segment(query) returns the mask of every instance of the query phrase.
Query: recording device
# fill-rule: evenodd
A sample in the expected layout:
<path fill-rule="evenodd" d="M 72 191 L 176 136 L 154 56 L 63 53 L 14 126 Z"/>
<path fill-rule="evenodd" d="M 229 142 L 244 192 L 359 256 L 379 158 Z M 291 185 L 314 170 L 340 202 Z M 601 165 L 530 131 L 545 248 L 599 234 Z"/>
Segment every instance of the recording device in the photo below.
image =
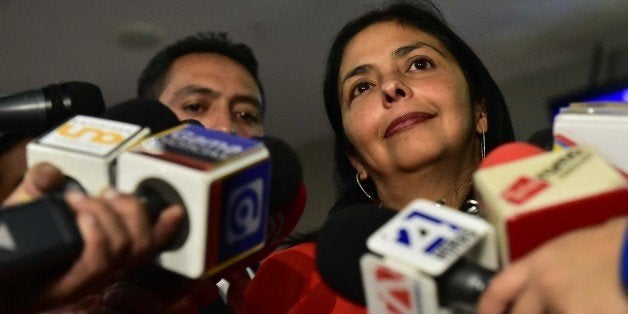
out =
<path fill-rule="evenodd" d="M 576 229 L 601 223 L 615 216 L 625 215 L 628 211 L 628 188 L 623 175 L 590 147 L 580 146 L 556 152 L 530 152 L 536 149 L 525 143 L 510 143 L 501 146 L 492 151 L 483 162 L 480 168 L 474 175 L 474 182 L 481 206 L 480 212 L 496 229 L 501 262 L 504 267 L 546 241 L 565 232 Z"/>
<path fill-rule="evenodd" d="M 317 249 L 317 265 L 322 277 L 329 286 L 352 301 L 368 306 L 370 312 L 377 313 L 390 311 L 404 313 L 435 313 L 443 308 L 462 312 L 473 308 L 478 297 L 497 267 L 492 228 L 480 219 L 425 200 L 417 200 L 398 213 L 369 203 L 359 204 L 344 209 L 332 215 L 320 231 Z"/>
<path fill-rule="evenodd" d="M 0 132 L 18 132 L 38 134 L 55 126 L 70 117 L 77 114 L 93 116 L 98 116 L 104 111 L 105 106 L 102 94 L 99 88 L 91 83 L 76 81 L 50 84 L 40 89 L 29 90 L 9 95 L 0 97 Z"/>

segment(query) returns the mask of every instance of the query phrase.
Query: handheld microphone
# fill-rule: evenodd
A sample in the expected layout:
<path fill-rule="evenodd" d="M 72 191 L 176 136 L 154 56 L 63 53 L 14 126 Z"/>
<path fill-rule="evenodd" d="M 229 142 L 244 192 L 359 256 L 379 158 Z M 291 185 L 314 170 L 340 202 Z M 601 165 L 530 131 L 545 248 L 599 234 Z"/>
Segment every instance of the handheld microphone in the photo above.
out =
<path fill-rule="evenodd" d="M 169 109 L 157 102 L 145 100 L 132 100 L 113 107 L 105 116 L 111 119 L 126 119 L 143 126 L 84 116 L 74 117 L 56 129 L 45 134 L 29 145 L 29 164 L 44 161 L 49 162 L 71 176 L 82 188 L 90 193 L 99 193 L 105 186 L 113 185 L 113 179 L 110 175 L 116 157 L 122 149 L 149 132 L 149 127 L 157 131 L 179 124 L 178 120 Z M 51 193 L 31 202 L 0 209 L 0 282 L 7 284 L 23 276 L 35 274 L 39 271 L 67 265 L 78 257 L 82 248 L 82 240 L 76 225 L 74 216 L 65 203 L 60 193 Z M 149 201 L 148 208 L 164 205 L 158 199 L 145 196 Z M 162 207 L 153 210 L 158 212 Z M 124 133 L 129 130 L 133 132 Z"/>
<path fill-rule="evenodd" d="M 304 210 L 307 197 L 307 193 L 303 182 L 302 167 L 299 158 L 289 145 L 279 139 L 267 136 L 257 138 L 262 141 L 269 151 L 271 163 L 271 175 L 270 198 L 267 226 L 267 238 L 262 249 L 234 263 L 214 276 L 228 275 L 228 272 L 243 270 L 247 267 L 254 266 L 275 250 L 292 231 L 297 224 Z"/>
<path fill-rule="evenodd" d="M 458 311 L 472 309 L 494 271 L 478 265 L 478 261 L 496 269 L 496 255 L 491 250 L 492 235 L 490 226 L 477 218 L 421 199 L 412 203 L 399 213 L 369 203 L 355 205 L 342 210 L 330 217 L 320 231 L 317 249 L 317 265 L 323 279 L 333 289 L 354 302 L 368 306 L 369 311 L 375 313 L 390 311 L 408 313 L 431 313 L 443 308 L 454 309 Z"/>
<path fill-rule="evenodd" d="M 624 172 L 628 174 L 628 146 L 623 138 L 628 137 L 628 102 L 585 102 L 583 103 L 572 103 L 568 108 L 562 108 L 560 112 L 555 118 L 553 126 L 554 150 L 558 151 L 579 145 L 585 145 L 593 147 L 600 155 Z"/>
<path fill-rule="evenodd" d="M 540 152 L 523 143 L 510 143 L 497 148 L 490 153 L 474 176 L 474 184 L 479 196 L 481 213 L 496 228 L 501 264 L 506 265 L 548 240 L 565 232 L 575 229 L 600 223 L 610 218 L 628 214 L 628 190 L 625 178 L 612 166 L 589 147 L 581 146 L 557 152 Z"/>
<path fill-rule="evenodd" d="M 76 81 L 50 84 L 40 89 L 34 89 L 0 97 L 0 132 L 8 132 L 12 131 L 38 134 L 77 114 L 96 116 L 101 114 L 105 108 L 103 97 L 99 88 L 91 83 Z"/>
<path fill-rule="evenodd" d="M 187 217 L 176 238 L 157 258 L 157 264 L 166 269 L 193 278 L 214 274 L 260 249 L 266 240 L 271 168 L 268 149 L 259 141 L 243 138 L 193 125 L 186 124 L 159 134 L 134 146 L 119 156 L 117 171 L 117 188 L 124 192 L 132 192 L 143 188 L 153 189 L 167 199 L 184 205 Z"/>
<path fill-rule="evenodd" d="M 114 167 L 116 158 L 127 148 L 142 139 L 152 131 L 157 132 L 170 128 L 179 124 L 178 119 L 168 108 L 157 101 L 145 99 L 133 99 L 121 103 L 108 109 L 101 118 L 79 115 L 68 120 L 56 128 L 44 134 L 27 145 L 27 163 L 29 167 L 41 162 L 48 162 L 56 167 L 72 180 L 76 181 L 79 187 L 91 195 L 98 195 L 104 188 L 115 185 Z"/>

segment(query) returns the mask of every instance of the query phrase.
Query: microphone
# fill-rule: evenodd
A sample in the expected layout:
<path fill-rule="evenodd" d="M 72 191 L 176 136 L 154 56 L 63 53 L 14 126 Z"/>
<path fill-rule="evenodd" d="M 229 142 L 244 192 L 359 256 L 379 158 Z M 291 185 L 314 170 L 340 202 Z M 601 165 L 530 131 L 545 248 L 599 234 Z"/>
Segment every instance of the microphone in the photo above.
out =
<path fill-rule="evenodd" d="M 267 136 L 257 138 L 263 142 L 270 152 L 272 169 L 271 176 L 270 201 L 267 228 L 267 238 L 262 248 L 258 251 L 220 271 L 215 277 L 229 275 L 229 272 L 243 270 L 247 267 L 254 266 L 275 250 L 297 225 L 304 210 L 307 198 L 307 194 L 302 175 L 302 167 L 297 155 L 288 144 L 279 139 Z"/>
<path fill-rule="evenodd" d="M 493 240 L 490 226 L 476 217 L 423 200 L 416 200 L 399 213 L 367 203 L 350 206 L 329 217 L 319 233 L 317 249 L 317 266 L 324 281 L 333 289 L 352 301 L 368 306 L 370 312 L 433 313 L 443 307 L 459 312 L 471 310 L 494 271 L 485 266 L 496 269 L 496 256 L 491 244 Z"/>
<path fill-rule="evenodd" d="M 492 151 L 483 162 L 480 168 L 474 175 L 474 184 L 480 200 L 480 213 L 496 228 L 501 264 L 505 266 L 551 238 L 571 230 L 601 223 L 610 218 L 627 214 L 628 192 L 625 178 L 593 149 L 584 145 L 557 152 L 542 152 L 528 144 L 520 143 L 510 143 L 501 146 Z"/>
<path fill-rule="evenodd" d="M 81 115 L 75 116 L 56 128 L 44 134 L 27 145 L 27 163 L 29 167 L 41 162 L 47 162 L 55 166 L 72 181 L 76 182 L 81 189 L 92 195 L 98 195 L 104 188 L 115 185 L 114 167 L 116 158 L 126 149 L 152 132 L 159 132 L 179 124 L 178 120 L 171 110 L 158 101 L 146 99 L 132 99 L 111 107 L 99 118 Z"/>
<path fill-rule="evenodd" d="M 190 278 L 212 275 L 243 259 L 263 247 L 266 237 L 271 178 L 271 165 L 268 150 L 262 142 L 240 137 L 194 125 L 186 124 L 159 134 L 132 147 L 119 156 L 117 171 L 117 188 L 123 192 L 131 192 L 144 189 L 153 189 L 170 202 L 184 204 L 187 216 L 176 238 L 157 258 L 157 265 Z"/>
<path fill-rule="evenodd" d="M 168 108 L 155 101 L 137 99 L 122 103 L 111 108 L 104 116 L 112 119 L 129 120 L 138 125 L 79 115 L 37 139 L 28 146 L 28 159 L 30 165 L 42 161 L 51 163 L 70 176 L 82 188 L 90 193 L 99 193 L 105 186 L 113 185 L 113 178 L 109 175 L 115 163 L 115 157 L 127 146 L 149 133 L 149 128 L 157 132 L 178 124 L 178 120 Z M 7 284 L 24 276 L 36 274 L 40 271 L 65 266 L 78 257 L 82 248 L 82 240 L 76 225 L 74 216 L 60 193 L 51 193 L 33 201 L 0 210 L 0 282 Z M 163 209 L 163 204 L 159 199 L 147 196 L 148 201 L 147 207 L 161 206 L 156 211 Z"/>
<path fill-rule="evenodd" d="M 370 205 L 354 209 L 354 214 L 348 209 L 331 216 L 320 231 L 317 261 L 322 278 L 333 288 L 345 297 L 362 304 L 368 304 L 369 311 L 378 312 L 392 309 L 402 312 L 434 312 L 446 308 L 461 312 L 472 312 L 476 301 L 499 264 L 503 266 L 551 238 L 569 230 L 599 223 L 614 216 L 624 215 L 628 193 L 624 177 L 589 148 L 579 147 L 569 152 L 545 153 L 535 146 L 519 143 L 509 143 L 499 147 L 486 157 L 474 178 L 481 202 L 480 213 L 488 217 L 497 232 L 497 242 L 490 225 L 482 232 L 460 232 L 470 227 L 473 217 L 445 207 L 421 200 L 413 202 L 396 215 L 387 210 Z M 377 252 L 381 257 L 368 253 L 361 259 L 363 290 L 355 270 L 355 262 L 366 251 Z M 459 280 L 469 288 L 462 292 L 454 290 L 460 285 Z M 516 203 L 505 207 L 495 199 Z M 364 246 L 364 238 L 371 233 L 370 237 Z M 349 256 L 351 260 L 337 260 Z"/>
<path fill-rule="evenodd" d="M 587 145 L 592 147 L 601 155 L 610 162 L 621 169 L 624 173 L 628 173 L 628 146 L 625 141 L 619 139 L 628 137 L 628 102 L 585 102 L 583 103 L 572 103 L 568 108 L 562 108 L 554 120 L 553 129 L 554 150 L 558 151 L 579 145 Z"/>
<path fill-rule="evenodd" d="M 0 132 L 25 132 L 37 134 L 44 131 L 77 114 L 96 116 L 101 114 L 105 108 L 103 97 L 99 88 L 91 83 L 76 81 L 50 84 L 40 89 L 29 90 L 9 95 L 0 97 Z"/>

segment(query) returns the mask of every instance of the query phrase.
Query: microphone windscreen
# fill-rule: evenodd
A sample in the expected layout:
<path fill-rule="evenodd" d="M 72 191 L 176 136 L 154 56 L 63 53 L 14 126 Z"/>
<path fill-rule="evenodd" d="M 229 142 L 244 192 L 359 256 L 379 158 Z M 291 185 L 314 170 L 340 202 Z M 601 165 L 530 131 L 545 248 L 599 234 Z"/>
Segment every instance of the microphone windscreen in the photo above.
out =
<path fill-rule="evenodd" d="M 108 108 L 102 116 L 102 118 L 129 123 L 149 128 L 153 134 L 172 128 L 180 123 L 178 119 L 171 110 L 159 101 L 148 99 L 137 98 L 128 100 Z"/>
<path fill-rule="evenodd" d="M 545 153 L 542 149 L 534 145 L 521 142 L 512 142 L 510 143 L 504 144 L 492 150 L 481 163 L 480 169 L 485 169 L 494 166 L 504 164 L 540 154 Z"/>
<path fill-rule="evenodd" d="M 100 88 L 93 84 L 87 82 L 77 81 L 71 81 L 58 84 L 53 84 L 46 86 L 43 90 L 48 96 L 54 107 L 59 106 L 65 107 L 69 104 L 69 109 L 71 113 L 93 116 L 97 116 L 103 113 L 105 106 L 104 100 Z"/>
<path fill-rule="evenodd" d="M 360 257 L 369 251 L 366 245 L 367 238 L 397 213 L 393 211 L 370 203 L 361 203 L 348 206 L 336 212 L 327 219 L 319 233 L 316 262 L 322 278 L 328 286 L 346 298 L 362 305 L 366 305 L 360 265 Z"/>
<path fill-rule="evenodd" d="M 302 168 L 299 158 L 291 147 L 283 141 L 272 137 L 265 136 L 257 138 L 263 142 L 268 150 L 271 157 L 272 172 L 269 210 L 271 214 L 284 208 L 289 204 L 293 202 L 298 193 L 303 181 Z"/>
<path fill-rule="evenodd" d="M 554 141 L 553 133 L 552 132 L 552 128 L 546 128 L 538 131 L 534 133 L 528 138 L 527 142 L 536 146 L 546 151 L 551 151 L 553 147 Z"/>

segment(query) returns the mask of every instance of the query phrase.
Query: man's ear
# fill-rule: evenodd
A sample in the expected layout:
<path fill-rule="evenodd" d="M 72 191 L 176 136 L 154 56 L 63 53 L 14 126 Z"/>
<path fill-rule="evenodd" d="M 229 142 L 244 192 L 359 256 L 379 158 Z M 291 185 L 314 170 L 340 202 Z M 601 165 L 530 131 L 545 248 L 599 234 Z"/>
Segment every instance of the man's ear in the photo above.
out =
<path fill-rule="evenodd" d="M 368 178 L 368 174 L 365 169 L 361 160 L 361 159 L 354 150 L 350 149 L 345 151 L 345 153 L 349 161 L 359 174 L 359 176 L 360 180 L 364 180 Z"/>

